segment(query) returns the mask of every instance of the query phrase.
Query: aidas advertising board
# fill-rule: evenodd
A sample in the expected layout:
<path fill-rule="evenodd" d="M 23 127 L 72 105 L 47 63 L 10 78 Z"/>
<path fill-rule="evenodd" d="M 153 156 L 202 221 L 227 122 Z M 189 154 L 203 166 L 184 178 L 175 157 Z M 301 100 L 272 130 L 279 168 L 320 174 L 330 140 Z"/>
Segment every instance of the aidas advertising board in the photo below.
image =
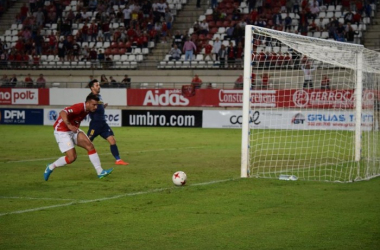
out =
<path fill-rule="evenodd" d="M 121 121 L 122 123 L 121 114 L 121 110 L 115 109 L 105 109 L 105 118 L 110 127 L 121 127 Z M 43 124 L 46 125 L 53 125 L 59 116 L 59 112 L 60 113 L 62 109 L 44 109 L 44 119 Z M 88 115 L 81 123 L 81 126 L 89 126 L 90 119 Z"/>

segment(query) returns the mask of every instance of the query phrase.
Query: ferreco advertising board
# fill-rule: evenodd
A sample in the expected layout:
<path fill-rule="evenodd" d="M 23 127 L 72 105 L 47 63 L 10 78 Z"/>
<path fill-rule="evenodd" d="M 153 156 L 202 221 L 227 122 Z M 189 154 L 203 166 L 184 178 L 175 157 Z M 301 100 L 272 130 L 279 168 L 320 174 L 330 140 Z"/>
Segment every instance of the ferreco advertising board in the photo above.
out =
<path fill-rule="evenodd" d="M 252 111 L 250 117 L 250 121 L 252 128 L 263 129 L 288 129 L 311 130 L 355 130 L 355 115 L 353 111 L 283 111 L 258 109 Z M 242 112 L 237 110 L 227 111 L 205 110 L 203 113 L 203 128 L 241 128 L 242 120 Z M 373 125 L 374 118 L 373 113 L 367 112 L 363 112 L 362 117 L 362 126 L 363 130 L 371 130 Z"/>
<path fill-rule="evenodd" d="M 105 109 L 105 117 L 107 122 L 110 127 L 121 127 L 122 122 L 121 111 L 122 110 L 114 109 Z M 57 119 L 62 109 L 44 109 L 43 124 L 46 125 L 53 125 Z M 90 119 L 88 115 L 81 123 L 81 126 L 89 126 Z"/>
<path fill-rule="evenodd" d="M 43 123 L 43 109 L 0 109 L 0 124 L 8 124 L 27 125 L 42 125 Z"/>

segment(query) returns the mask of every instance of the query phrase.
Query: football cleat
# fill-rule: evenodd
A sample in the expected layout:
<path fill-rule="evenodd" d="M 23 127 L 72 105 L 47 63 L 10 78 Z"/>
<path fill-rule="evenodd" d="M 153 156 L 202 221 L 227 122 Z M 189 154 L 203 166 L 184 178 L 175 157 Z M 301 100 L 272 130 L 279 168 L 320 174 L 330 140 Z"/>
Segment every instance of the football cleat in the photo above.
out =
<path fill-rule="evenodd" d="M 49 167 L 50 164 L 47 164 L 44 174 L 44 177 L 45 181 L 48 181 L 50 175 L 53 171 L 54 170 L 50 170 Z"/>
<path fill-rule="evenodd" d="M 121 159 L 117 160 L 116 160 L 115 164 L 118 165 L 129 165 L 129 163 L 127 162 L 125 162 Z"/>
<path fill-rule="evenodd" d="M 113 168 L 110 169 L 106 170 L 103 170 L 98 176 L 99 179 L 101 179 L 109 175 L 113 170 Z"/>

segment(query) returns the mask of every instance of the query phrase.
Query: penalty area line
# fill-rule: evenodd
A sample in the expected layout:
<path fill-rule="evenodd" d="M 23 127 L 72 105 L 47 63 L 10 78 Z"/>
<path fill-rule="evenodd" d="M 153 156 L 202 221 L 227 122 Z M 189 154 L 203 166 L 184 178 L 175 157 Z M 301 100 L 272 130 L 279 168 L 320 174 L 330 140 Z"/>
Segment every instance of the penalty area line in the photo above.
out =
<path fill-rule="evenodd" d="M 171 148 L 161 149 L 143 150 L 130 151 L 122 152 L 126 154 L 135 153 L 156 152 L 163 151 L 169 151 L 185 149 L 200 149 L 205 147 L 184 147 L 182 148 Z M 12 161 L 0 162 L 0 164 L 3 163 L 16 163 L 31 162 L 40 161 L 55 160 L 59 158 L 61 156 L 56 156 L 58 157 L 40 158 L 36 159 L 20 160 Z M 97 154 L 101 156 L 104 155 L 111 155 L 111 153 L 105 153 L 99 154 L 99 153 Z M 87 155 L 78 155 L 78 157 L 87 157 Z"/>
<path fill-rule="evenodd" d="M 25 213 L 38 211 L 43 210 L 56 208 L 61 207 L 65 207 L 73 205 L 84 204 L 104 201 L 116 199 L 125 197 L 149 194 L 161 192 L 174 189 L 179 187 L 172 187 L 168 188 L 161 188 L 150 190 L 131 193 L 126 193 L 109 197 L 100 198 L 96 199 L 88 200 L 77 200 L 67 203 L 48 206 L 40 207 L 29 209 L 10 212 L 4 213 L 0 213 L 0 217 L 3 216 L 15 214 L 21 214 Z M 188 185 L 189 187 L 196 186 L 203 186 L 208 185 L 237 180 L 230 178 L 232 179 L 217 180 L 208 182 L 198 183 Z"/>

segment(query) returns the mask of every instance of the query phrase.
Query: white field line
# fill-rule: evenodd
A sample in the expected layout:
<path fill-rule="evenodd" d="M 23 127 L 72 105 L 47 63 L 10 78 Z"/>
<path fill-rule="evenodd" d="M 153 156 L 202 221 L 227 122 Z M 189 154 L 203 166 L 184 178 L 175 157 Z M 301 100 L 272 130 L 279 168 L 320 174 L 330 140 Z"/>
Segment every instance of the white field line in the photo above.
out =
<path fill-rule="evenodd" d="M 104 201 L 121 198 L 130 196 L 134 196 L 148 194 L 160 192 L 173 189 L 178 187 L 172 187 L 170 188 L 162 188 L 145 191 L 136 192 L 132 193 L 126 193 L 109 197 L 100 198 L 91 200 L 77 200 L 67 203 L 54 205 L 35 208 L 31 209 L 15 211 L 10 212 L 6 213 L 1 213 L 0 216 L 10 215 L 15 214 L 19 214 L 38 211 L 42 210 L 69 206 L 73 205 L 90 203 Z M 188 185 L 189 186 L 201 186 L 214 184 L 223 182 L 232 181 L 235 179 L 226 179 L 224 180 L 218 180 L 207 182 Z"/>
<path fill-rule="evenodd" d="M 182 148 L 171 148 L 161 149 L 145 150 L 129 151 L 123 152 L 124 154 L 133 153 L 142 153 L 149 152 L 168 151 L 176 150 L 189 149 L 200 149 L 205 147 L 184 147 Z M 22 160 L 12 161 L 0 162 L 0 164 L 3 163 L 16 163 L 40 161 L 54 160 L 60 157 L 61 156 L 57 156 L 55 157 L 44 158 L 32 159 Z M 88 157 L 87 155 L 83 154 L 79 155 L 77 156 L 79 157 Z M 101 155 L 111 155 L 111 153 L 101 153 L 103 154 L 98 154 Z"/>
<path fill-rule="evenodd" d="M 71 199 L 55 198 L 46 198 L 30 197 L 14 197 L 0 196 L 0 199 L 21 199 L 38 200 L 55 200 L 60 201 L 58 200 L 65 201 L 75 201 L 75 199 Z"/>

